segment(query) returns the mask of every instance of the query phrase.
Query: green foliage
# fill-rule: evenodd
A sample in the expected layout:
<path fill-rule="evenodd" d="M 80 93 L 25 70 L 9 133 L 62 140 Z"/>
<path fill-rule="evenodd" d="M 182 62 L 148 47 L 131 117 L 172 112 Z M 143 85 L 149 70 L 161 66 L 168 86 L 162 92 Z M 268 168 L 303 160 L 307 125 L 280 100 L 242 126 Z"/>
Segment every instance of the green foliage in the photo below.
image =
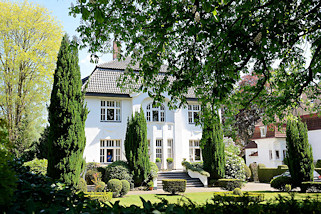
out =
<path fill-rule="evenodd" d="M 184 179 L 163 179 L 162 182 L 163 186 L 163 190 L 172 194 L 176 194 L 178 192 L 185 192 L 186 188 L 186 180 Z"/>
<path fill-rule="evenodd" d="M 48 171 L 48 176 L 54 179 L 59 179 L 65 183 L 76 187 L 78 183 L 80 175 L 83 170 L 84 166 L 83 152 L 85 147 L 86 141 L 84 128 L 88 112 L 84 102 L 84 94 L 82 91 L 82 84 L 78 62 L 78 49 L 68 41 L 66 34 L 62 40 L 60 49 L 58 55 L 57 64 L 54 76 L 54 81 L 49 109 L 49 124 L 50 122 L 48 142 L 49 140 Z"/>
<path fill-rule="evenodd" d="M 321 168 L 321 159 L 318 159 L 315 165 L 315 168 Z"/>
<path fill-rule="evenodd" d="M 242 190 L 240 188 L 236 188 L 233 190 L 233 194 L 242 196 L 243 194 Z"/>
<path fill-rule="evenodd" d="M 290 192 L 292 189 L 292 188 L 291 184 L 286 184 L 285 186 L 285 190 L 286 192 Z"/>
<path fill-rule="evenodd" d="M 36 158 L 37 159 L 31 160 L 33 161 L 26 162 L 22 165 L 29 167 L 30 167 L 30 171 L 33 173 L 41 173 L 42 175 L 46 175 L 47 171 L 48 162 L 47 159 L 44 159 L 40 160 Z"/>
<path fill-rule="evenodd" d="M 293 179 L 291 177 L 281 176 L 279 177 L 275 177 L 277 178 L 272 179 L 270 183 L 271 187 L 277 189 L 281 191 L 285 191 L 285 186 L 288 184 L 292 185 Z"/>
<path fill-rule="evenodd" d="M 168 158 L 165 160 L 169 163 L 173 163 L 173 158 Z"/>
<path fill-rule="evenodd" d="M 150 187 L 154 187 L 154 182 L 153 181 L 149 181 L 147 184 L 148 189 Z"/>
<path fill-rule="evenodd" d="M 95 181 L 95 192 L 103 192 L 106 186 L 105 182 L 101 181 L 97 181 L 96 183 Z"/>
<path fill-rule="evenodd" d="M 260 181 L 259 180 L 258 175 L 258 165 L 255 163 L 251 163 L 249 166 L 249 167 L 251 171 L 251 176 L 250 180 L 256 182 Z"/>
<path fill-rule="evenodd" d="M 86 183 L 89 185 L 93 185 L 94 183 L 95 177 L 96 175 L 97 179 L 101 179 L 102 177 L 101 173 L 99 172 L 95 169 L 89 169 L 91 170 L 87 170 L 85 176 Z"/>
<path fill-rule="evenodd" d="M 158 171 L 159 171 L 157 166 L 154 162 L 150 162 L 150 166 L 151 168 L 150 173 L 150 177 L 152 180 L 158 177 Z"/>
<path fill-rule="evenodd" d="M 160 158 L 156 158 L 155 162 L 161 162 L 161 159 Z"/>
<path fill-rule="evenodd" d="M 259 163 L 258 166 L 258 168 L 265 168 L 266 167 L 265 164 L 261 163 Z"/>
<path fill-rule="evenodd" d="M 217 180 L 217 181 L 216 185 L 222 188 L 222 189 L 231 191 L 235 189 L 235 188 L 239 188 L 241 189 L 244 185 L 244 181 L 240 179 L 221 179 Z"/>
<path fill-rule="evenodd" d="M 82 178 L 80 178 L 79 181 L 77 188 L 77 190 L 84 192 L 87 192 L 87 185 L 86 181 Z"/>
<path fill-rule="evenodd" d="M 141 107 L 140 112 L 135 112 L 135 115 L 132 115 L 130 119 L 128 119 L 126 135 L 124 143 L 125 149 L 125 153 L 129 168 L 133 176 L 134 184 L 137 186 L 141 185 L 144 181 L 148 179 L 148 175 L 150 174 L 150 165 L 148 153 L 147 132 L 147 125 L 143 110 Z"/>
<path fill-rule="evenodd" d="M 321 168 L 316 168 L 314 169 L 320 176 L 321 174 Z"/>
<path fill-rule="evenodd" d="M 113 197 L 118 197 L 122 189 L 122 182 L 118 179 L 112 179 L 108 181 L 107 183 L 107 187 L 112 193 L 113 191 Z"/>
<path fill-rule="evenodd" d="M 126 180 L 121 180 L 122 186 L 122 188 L 120 192 L 120 197 L 122 197 L 126 195 L 130 190 L 130 183 Z"/>
<path fill-rule="evenodd" d="M 247 180 L 251 178 L 252 174 L 250 169 L 246 164 L 244 165 L 245 175 Z"/>
<path fill-rule="evenodd" d="M 245 164 L 244 159 L 239 156 L 240 152 L 240 150 L 235 144 L 232 139 L 228 138 L 224 138 L 225 150 L 225 161 L 226 159 L 225 166 L 225 178 L 230 179 L 239 179 L 244 180 L 246 179 L 245 170 Z"/>
<path fill-rule="evenodd" d="M 212 110 L 206 107 L 202 107 L 202 112 L 203 118 L 202 125 L 203 123 L 202 132 L 202 138 L 200 144 L 202 149 L 203 163 L 203 169 L 209 173 L 211 178 L 217 179 L 224 177 L 225 173 L 225 157 L 224 150 L 223 133 L 220 120 L 218 115 L 213 106 L 212 105 Z"/>
<path fill-rule="evenodd" d="M 86 163 L 86 169 L 89 170 L 95 170 L 101 165 L 99 163 L 95 162 L 90 162 Z"/>
<path fill-rule="evenodd" d="M 286 153 L 288 160 L 288 165 L 291 176 L 293 178 L 293 182 L 294 186 L 300 186 L 302 182 L 309 181 L 313 181 L 313 173 L 314 169 L 312 148 L 308 141 L 308 136 L 307 132 L 308 132 L 306 124 L 301 121 L 300 118 L 288 118 L 287 123 L 286 133 L 286 137 L 287 153 Z"/>
<path fill-rule="evenodd" d="M 258 193 L 246 192 L 243 194 L 241 190 L 239 188 L 235 188 L 239 190 L 237 190 L 237 194 L 235 194 L 233 190 L 233 192 L 216 192 L 214 193 L 214 197 L 215 198 L 211 199 L 217 203 L 224 202 L 246 202 L 244 201 L 258 203 L 264 201 L 264 194 Z M 250 210 L 254 210 L 256 209 L 252 209 Z"/>
<path fill-rule="evenodd" d="M 107 203 L 107 202 L 111 201 L 112 197 L 113 197 L 113 193 L 111 192 L 87 192 L 85 195 L 85 197 L 87 197 L 93 200 L 96 200 L 103 203 Z"/>
<path fill-rule="evenodd" d="M 187 161 L 183 161 L 182 164 L 186 169 L 186 170 L 190 170 L 194 172 L 197 172 L 204 176 L 209 177 L 210 177 L 210 174 L 204 170 L 199 166 L 195 165 L 192 164 Z"/>
<path fill-rule="evenodd" d="M 275 176 L 280 175 L 289 169 L 288 168 L 286 165 L 281 165 L 276 168 L 269 168 L 263 167 L 265 168 L 259 167 L 258 169 L 258 173 L 259 181 L 262 183 L 270 183 L 271 179 Z"/>
<path fill-rule="evenodd" d="M 125 180 L 127 180 L 130 184 L 131 188 L 135 187 L 134 186 L 133 180 L 133 176 L 130 172 L 127 163 L 123 161 L 115 161 L 107 167 L 106 168 L 105 174 L 104 181 L 107 182 L 112 179 Z"/>
<path fill-rule="evenodd" d="M 321 192 L 321 182 L 302 182 L 301 187 L 301 191 L 304 192 Z"/>

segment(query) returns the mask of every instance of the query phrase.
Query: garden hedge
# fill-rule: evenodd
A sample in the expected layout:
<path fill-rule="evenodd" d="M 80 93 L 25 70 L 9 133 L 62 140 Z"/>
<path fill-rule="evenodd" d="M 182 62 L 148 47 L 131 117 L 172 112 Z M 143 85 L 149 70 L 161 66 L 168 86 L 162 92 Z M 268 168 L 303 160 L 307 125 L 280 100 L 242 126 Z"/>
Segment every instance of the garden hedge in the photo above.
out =
<path fill-rule="evenodd" d="M 231 191 L 235 189 L 235 188 L 239 188 L 241 189 L 243 187 L 244 183 L 244 181 L 240 179 L 218 179 L 216 183 L 216 186 L 218 186 L 225 190 L 227 190 Z"/>
<path fill-rule="evenodd" d="M 301 185 L 301 192 L 321 192 L 321 182 L 314 182 L 310 181 L 312 182 L 302 182 Z"/>
<path fill-rule="evenodd" d="M 169 192 L 172 194 L 176 194 L 178 192 L 185 192 L 186 188 L 186 180 L 184 179 L 164 179 L 163 181 L 162 179 L 163 189 L 164 191 Z"/>
<path fill-rule="evenodd" d="M 112 193 L 113 191 L 113 196 L 116 197 L 118 197 L 120 192 L 121 192 L 122 188 L 122 182 L 118 179 L 112 179 L 107 182 L 107 187 Z"/>
<path fill-rule="evenodd" d="M 258 177 L 260 182 L 263 183 L 269 183 L 274 176 L 280 175 L 289 169 L 288 168 L 286 165 L 281 165 L 276 168 L 270 168 L 262 167 L 258 167 Z"/>
<path fill-rule="evenodd" d="M 264 194 L 260 193 L 257 193 L 245 192 L 242 195 L 234 194 L 234 192 L 216 192 L 215 191 L 213 200 L 216 200 L 221 201 L 219 200 L 234 202 L 240 202 L 245 200 L 243 199 L 247 199 L 250 202 L 260 202 L 264 201 Z"/>
<path fill-rule="evenodd" d="M 271 187 L 277 189 L 281 191 L 285 191 L 286 190 L 285 186 L 288 184 L 292 185 L 292 179 L 291 177 L 281 176 L 279 177 L 275 177 L 277 178 L 272 179 L 270 183 Z"/>
<path fill-rule="evenodd" d="M 112 198 L 113 193 L 111 192 L 87 192 L 86 194 L 85 192 L 85 197 L 87 197 L 93 200 L 99 200 L 97 201 L 102 202 L 106 203 L 109 202 Z"/>

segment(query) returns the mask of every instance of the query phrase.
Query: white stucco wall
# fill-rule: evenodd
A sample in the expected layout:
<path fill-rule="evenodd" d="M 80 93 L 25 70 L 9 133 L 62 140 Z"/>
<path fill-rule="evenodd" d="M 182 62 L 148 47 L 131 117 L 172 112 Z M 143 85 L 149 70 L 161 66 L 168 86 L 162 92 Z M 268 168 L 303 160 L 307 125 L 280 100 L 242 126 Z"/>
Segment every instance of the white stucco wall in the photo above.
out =
<path fill-rule="evenodd" d="M 86 134 L 86 141 L 87 141 L 84 153 L 87 162 L 100 162 L 100 140 L 107 139 L 121 140 L 121 159 L 125 160 L 125 156 L 124 143 L 127 125 L 127 118 L 135 111 L 139 111 L 141 105 L 146 116 L 146 106 L 153 101 L 146 93 L 138 93 L 136 94 L 131 94 L 132 98 L 96 97 L 92 96 L 88 96 L 85 98 L 89 112 L 86 122 L 85 130 Z M 168 105 L 169 98 L 167 97 L 164 104 L 165 108 L 165 122 L 147 122 L 147 137 L 151 144 L 151 149 L 152 153 L 151 157 L 151 161 L 155 162 L 156 156 L 156 140 L 159 139 L 163 140 L 162 150 L 163 152 L 163 161 L 162 166 L 165 170 L 167 167 L 166 160 L 168 156 L 167 153 L 167 139 L 173 139 L 173 149 L 174 169 L 182 169 L 183 167 L 181 163 L 185 157 L 189 161 L 189 140 L 200 140 L 202 135 L 201 128 L 194 125 L 196 124 L 188 124 L 188 112 L 187 107 L 185 108 L 174 110 L 169 110 Z M 100 116 L 101 100 L 121 101 L 121 122 L 100 122 Z M 191 102 L 191 104 L 198 104 L 195 102 Z"/>
<path fill-rule="evenodd" d="M 310 145 L 311 143 L 313 155 L 314 161 L 318 161 L 316 160 L 321 159 L 321 130 L 314 130 L 312 131 L 308 131 L 308 138 Z"/>

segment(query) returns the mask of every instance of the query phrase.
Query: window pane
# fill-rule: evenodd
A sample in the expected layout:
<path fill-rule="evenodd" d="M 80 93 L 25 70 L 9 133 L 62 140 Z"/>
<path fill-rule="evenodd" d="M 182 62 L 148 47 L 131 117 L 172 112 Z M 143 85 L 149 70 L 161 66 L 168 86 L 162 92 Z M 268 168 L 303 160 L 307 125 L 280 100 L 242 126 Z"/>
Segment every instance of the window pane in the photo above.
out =
<path fill-rule="evenodd" d="M 193 141 L 189 141 L 189 146 L 192 147 L 193 147 Z"/>
<path fill-rule="evenodd" d="M 164 122 L 164 112 L 160 112 L 161 116 L 161 122 Z"/>
<path fill-rule="evenodd" d="M 150 105 L 151 104 L 147 105 L 147 109 L 149 110 L 150 109 Z"/>
<path fill-rule="evenodd" d="M 200 149 L 195 149 L 195 161 L 197 161 L 201 160 L 201 154 Z"/>
<path fill-rule="evenodd" d="M 192 112 L 188 112 L 188 117 L 189 123 L 193 123 Z"/>
<path fill-rule="evenodd" d="M 188 110 L 192 110 L 192 105 L 188 105 Z"/>
<path fill-rule="evenodd" d="M 120 121 L 120 109 L 116 109 L 116 121 Z"/>
<path fill-rule="evenodd" d="M 153 111 L 153 121 L 159 121 L 159 118 L 158 111 Z"/>
<path fill-rule="evenodd" d="M 114 109 L 107 109 L 107 120 L 114 120 Z"/>
<path fill-rule="evenodd" d="M 116 107 L 120 107 L 120 102 L 116 102 Z"/>
<path fill-rule="evenodd" d="M 162 104 L 160 107 L 161 110 L 164 110 L 164 106 Z"/>
<path fill-rule="evenodd" d="M 104 121 L 105 119 L 105 109 L 101 109 L 101 120 Z"/>
<path fill-rule="evenodd" d="M 150 111 L 147 111 L 147 115 L 146 120 L 149 121 L 150 121 Z"/>
<path fill-rule="evenodd" d="M 193 110 L 197 110 L 198 112 L 199 108 L 199 105 L 193 105 Z"/>
<path fill-rule="evenodd" d="M 101 101 L 101 106 L 105 106 L 105 101 Z"/>

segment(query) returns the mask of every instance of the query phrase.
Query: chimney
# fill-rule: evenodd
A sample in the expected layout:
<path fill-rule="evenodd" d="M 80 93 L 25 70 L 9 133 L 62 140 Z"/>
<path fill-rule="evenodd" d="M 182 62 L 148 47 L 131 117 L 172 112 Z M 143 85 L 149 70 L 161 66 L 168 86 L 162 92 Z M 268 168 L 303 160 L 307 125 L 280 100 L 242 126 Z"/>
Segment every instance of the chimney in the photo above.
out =
<path fill-rule="evenodd" d="M 116 60 L 117 58 L 118 53 L 119 55 L 119 51 L 116 40 L 114 40 L 113 43 L 113 60 Z"/>

